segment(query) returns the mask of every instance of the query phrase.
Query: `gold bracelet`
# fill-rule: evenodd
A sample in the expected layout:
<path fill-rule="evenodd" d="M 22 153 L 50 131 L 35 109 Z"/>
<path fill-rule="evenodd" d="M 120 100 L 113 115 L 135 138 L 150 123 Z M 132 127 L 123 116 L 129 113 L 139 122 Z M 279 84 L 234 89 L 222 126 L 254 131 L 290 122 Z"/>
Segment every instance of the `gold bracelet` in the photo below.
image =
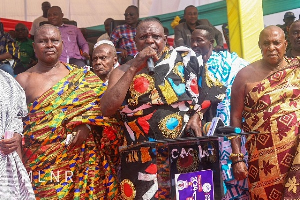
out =
<path fill-rule="evenodd" d="M 229 157 L 232 161 L 232 158 L 236 157 L 244 159 L 242 158 L 244 158 L 244 154 L 243 153 L 239 153 L 235 154 L 236 153 L 231 153 Z"/>
<path fill-rule="evenodd" d="M 230 136 L 226 137 L 230 140 L 233 139 L 238 138 L 241 136 L 239 135 L 235 136 Z"/>

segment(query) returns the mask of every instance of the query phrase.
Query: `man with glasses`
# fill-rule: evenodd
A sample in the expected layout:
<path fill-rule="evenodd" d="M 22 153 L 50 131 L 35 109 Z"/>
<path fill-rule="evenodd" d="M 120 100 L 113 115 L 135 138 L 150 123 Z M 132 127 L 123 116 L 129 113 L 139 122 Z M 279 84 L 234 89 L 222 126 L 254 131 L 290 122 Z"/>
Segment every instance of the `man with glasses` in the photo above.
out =
<path fill-rule="evenodd" d="M 111 40 L 114 44 L 116 48 L 117 52 L 121 52 L 119 56 L 121 57 L 121 64 L 122 64 L 133 58 L 138 52 L 134 41 L 134 38 L 136 34 L 136 28 L 139 21 L 139 12 L 137 7 L 133 5 L 130 5 L 125 11 L 125 24 L 117 26 L 113 31 L 111 35 Z"/>
<path fill-rule="evenodd" d="M 33 41 L 32 40 L 28 38 L 28 29 L 23 23 L 19 23 L 15 26 L 16 38 L 16 42 L 19 47 L 20 57 L 20 62 L 17 63 L 14 69 L 14 74 L 16 75 L 25 71 L 36 64 L 37 62 L 35 56 L 35 55 L 32 44 Z"/>
<path fill-rule="evenodd" d="M 185 22 L 183 22 L 176 26 L 174 30 L 174 39 L 175 45 L 176 47 L 180 46 L 184 46 L 191 47 L 191 37 L 192 33 L 196 26 L 201 25 L 207 25 L 213 28 L 215 37 L 214 37 L 216 45 L 213 49 L 218 50 L 223 49 L 223 40 L 222 33 L 218 30 L 206 19 L 202 19 L 198 20 L 198 11 L 196 7 L 192 5 L 188 5 L 184 10 L 184 18 Z"/>

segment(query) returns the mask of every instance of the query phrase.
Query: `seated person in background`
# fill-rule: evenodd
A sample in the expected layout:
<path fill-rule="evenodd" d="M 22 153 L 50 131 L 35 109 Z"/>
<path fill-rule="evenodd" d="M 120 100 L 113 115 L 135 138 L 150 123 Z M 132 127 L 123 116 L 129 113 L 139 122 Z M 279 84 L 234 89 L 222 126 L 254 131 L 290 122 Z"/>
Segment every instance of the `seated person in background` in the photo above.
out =
<path fill-rule="evenodd" d="M 214 33 L 212 27 L 205 25 L 201 25 L 196 27 L 192 34 L 191 41 L 191 45 L 196 55 L 202 57 L 204 64 L 204 69 L 202 67 L 199 98 L 200 105 L 205 100 L 211 100 L 211 105 L 204 114 L 202 122 L 204 123 L 211 122 L 213 117 L 220 117 L 225 125 L 229 126 L 230 122 L 230 110 L 231 88 L 234 79 L 239 70 L 248 65 L 246 61 L 238 57 L 236 53 L 230 53 L 227 51 L 220 51 L 216 52 L 213 50 L 214 38 Z M 239 182 L 231 177 L 234 176 L 230 173 L 231 169 L 231 161 L 229 157 L 231 153 L 231 146 L 230 142 L 227 138 L 219 137 L 219 148 L 221 157 L 220 159 L 222 172 L 225 178 L 224 183 L 226 187 L 226 199 L 243 199 L 248 196 L 247 180 L 241 181 Z M 244 145 L 242 153 L 247 154 Z M 243 146 L 245 142 L 245 138 L 243 138 Z"/>
<path fill-rule="evenodd" d="M 168 47 L 171 51 L 173 48 L 174 47 L 170 45 L 168 41 L 169 31 L 170 30 L 166 27 L 162 27 L 164 28 L 164 33 L 167 39 L 166 42 L 166 47 Z"/>
<path fill-rule="evenodd" d="M 195 53 L 191 49 L 184 47 L 170 51 L 165 47 L 166 41 L 162 24 L 156 18 L 148 18 L 138 23 L 135 41 L 136 45 L 139 52 L 136 57 L 124 64 L 114 69 L 109 78 L 108 88 L 101 100 L 100 106 L 104 116 L 112 116 L 120 109 L 126 129 L 124 145 L 130 145 L 152 140 L 183 137 L 187 131 L 193 130 L 196 135 L 201 136 L 201 132 L 199 124 L 199 115 L 193 110 L 193 106 L 198 103 L 198 91 L 197 78 L 200 70 Z M 154 62 L 154 74 L 149 76 L 149 70 L 147 66 L 147 60 L 152 58 Z"/>
<path fill-rule="evenodd" d="M 278 26 L 284 31 L 285 37 L 286 40 L 288 45 L 287 46 L 287 50 L 291 48 L 289 38 L 288 38 L 290 26 L 294 21 L 296 17 L 295 16 L 293 12 L 286 12 L 283 19 L 284 23 L 283 25 L 279 25 L 278 23 L 277 27 Z"/>
<path fill-rule="evenodd" d="M 98 42 L 97 42 L 94 49 L 92 56 L 92 68 L 94 73 L 107 85 L 108 83 L 109 76 L 117 63 L 117 56 L 115 48 L 112 42 L 108 40 L 102 40 Z"/>
<path fill-rule="evenodd" d="M 119 64 L 122 64 L 133 58 L 138 52 L 137 49 L 134 39 L 136 35 L 136 28 L 138 24 L 139 20 L 139 12 L 137 7 L 132 5 L 126 8 L 124 15 L 125 17 L 125 23 L 124 25 L 120 25 L 115 28 L 111 34 L 111 38 L 110 39 L 113 43 L 116 48 L 117 53 L 118 52 L 122 52 L 118 55 L 121 57 L 121 63 Z"/>
<path fill-rule="evenodd" d="M 289 31 L 288 36 L 290 42 L 291 48 L 289 48 L 286 52 L 286 56 L 290 58 L 300 56 L 300 24 L 300 20 L 296 20 L 298 21 L 293 22 L 290 27 Z"/>
<path fill-rule="evenodd" d="M 88 32 L 86 28 L 80 28 L 80 32 L 81 31 L 84 38 L 85 38 L 88 43 L 89 49 L 89 57 L 90 57 L 89 61 L 91 61 L 92 51 L 93 53 L 93 48 L 95 44 L 91 42 L 88 41 Z"/>
<path fill-rule="evenodd" d="M 208 25 L 212 27 L 214 31 L 215 38 L 216 44 L 215 48 L 216 50 L 223 49 L 223 40 L 222 33 L 218 30 L 206 19 L 202 19 L 198 20 L 198 11 L 196 7 L 192 5 L 188 5 L 184 10 L 184 16 L 185 22 L 183 22 L 177 25 L 174 30 L 174 46 L 178 47 L 179 46 L 184 46 L 191 47 L 191 35 L 196 26 L 201 25 Z"/>
<path fill-rule="evenodd" d="M 15 41 L 8 33 L 4 32 L 3 25 L 0 21 L 0 69 L 14 76 L 14 73 L 13 68 L 18 61 L 19 59 L 19 48 L 16 44 Z M 10 60 L 14 60 L 13 64 L 12 66 Z"/>
<path fill-rule="evenodd" d="M 115 19 L 109 18 L 107 18 L 104 22 L 105 29 L 106 33 L 102 34 L 97 40 L 97 42 L 101 40 L 110 40 L 111 30 L 111 22 Z"/>
<path fill-rule="evenodd" d="M 11 37 L 11 38 L 15 39 L 16 37 L 16 31 L 14 30 L 9 30 L 8 33 Z"/>
<path fill-rule="evenodd" d="M 32 44 L 33 41 L 32 40 L 28 38 L 28 29 L 23 23 L 19 23 L 15 26 L 16 36 L 16 42 L 19 47 L 20 57 L 20 61 L 18 62 L 17 63 L 14 69 L 14 74 L 16 75 L 25 71 L 36 64 L 37 63 L 37 59 L 36 59 Z"/>
<path fill-rule="evenodd" d="M 63 23 L 63 16 L 64 16 L 60 7 L 56 6 L 52 6 L 48 11 L 48 19 L 49 23 L 59 28 L 63 42 L 63 51 L 61 55 L 60 60 L 66 63 L 74 64 L 80 67 L 84 67 L 86 64 L 86 60 L 89 60 L 90 56 L 89 55 L 89 47 L 88 43 L 81 33 L 80 29 L 75 26 L 66 24 Z M 82 51 L 82 56 L 80 51 L 80 50 Z"/>
<path fill-rule="evenodd" d="M 24 120 L 24 135 L 25 141 L 23 158 L 26 169 L 32 173 L 32 182 L 37 199 L 117 199 L 118 191 L 118 186 L 114 162 L 110 158 L 111 151 L 119 146 L 118 141 L 119 126 L 116 120 L 103 117 L 99 105 L 99 99 L 106 89 L 102 82 L 93 72 L 58 61 L 62 50 L 62 42 L 60 33 L 57 27 L 48 24 L 39 27 L 36 31 L 33 46 L 39 62 L 28 70 L 18 75 L 16 79 L 25 90 L 29 113 Z M 95 126 L 102 127 L 103 131 L 100 135 L 93 132 Z M 56 174 L 54 180 L 52 174 Z"/>
<path fill-rule="evenodd" d="M 44 1 L 46 2 L 43 2 L 41 7 L 43 12 L 43 15 L 35 19 L 32 24 L 29 34 L 30 34 L 31 39 L 34 39 L 34 34 L 35 30 L 39 27 L 41 22 L 46 21 L 48 21 L 47 15 L 48 13 L 48 11 L 51 6 L 51 5 L 48 1 Z"/>

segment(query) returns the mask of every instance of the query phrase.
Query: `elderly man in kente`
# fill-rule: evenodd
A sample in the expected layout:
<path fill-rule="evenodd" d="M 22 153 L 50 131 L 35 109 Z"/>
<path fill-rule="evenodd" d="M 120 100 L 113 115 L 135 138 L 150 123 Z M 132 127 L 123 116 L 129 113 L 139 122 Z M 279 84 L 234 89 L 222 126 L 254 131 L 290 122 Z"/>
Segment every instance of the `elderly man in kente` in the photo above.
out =
<path fill-rule="evenodd" d="M 35 198 L 30 179 L 22 162 L 21 147 L 21 142 L 23 127 L 22 119 L 27 113 L 26 99 L 24 91 L 21 86 L 17 83 L 13 77 L 0 69 L 0 139 L 0 195 L 2 199 L 8 200 L 10 199 L 19 200 L 23 199 L 34 200 Z"/>
<path fill-rule="evenodd" d="M 99 99 L 105 90 L 103 83 L 93 72 L 79 69 L 74 66 L 58 61 L 62 51 L 62 42 L 60 32 L 55 26 L 49 25 L 44 25 L 36 29 L 33 46 L 38 60 L 37 64 L 25 72 L 18 75 L 17 79 L 25 91 L 30 114 L 24 120 L 25 125 L 24 130 L 25 141 L 24 152 L 24 162 L 27 169 L 33 180 L 32 184 L 37 198 L 44 199 L 116 199 L 118 194 L 118 187 L 114 168 L 109 156 L 111 150 L 106 154 L 107 146 L 114 149 L 114 146 L 118 146 L 117 142 L 119 138 L 117 122 L 113 119 L 104 118 L 100 112 L 99 103 Z M 103 127 L 102 136 L 92 134 L 94 125 Z"/>
<path fill-rule="evenodd" d="M 295 199 L 299 198 L 299 185 L 300 175 L 298 170 L 300 161 L 299 157 L 300 147 L 298 146 L 299 140 L 298 132 L 300 116 L 300 89 L 299 85 L 300 71 L 300 64 L 298 59 L 287 61 L 284 57 L 287 45 L 283 30 L 276 26 L 268 26 L 261 31 L 258 43 L 262 53 L 262 59 L 252 63 L 243 69 L 237 74 L 232 87 L 231 110 L 231 125 L 237 127 L 242 127 L 245 132 L 254 131 L 260 132 L 248 136 L 246 146 L 249 155 L 248 160 L 248 170 L 244 162 L 240 147 L 240 138 L 232 138 L 232 152 L 235 154 L 232 156 L 234 177 L 238 180 L 245 179 L 248 175 L 249 191 L 252 199 Z"/>
<path fill-rule="evenodd" d="M 115 67 L 116 66 L 118 66 L 117 55 L 116 50 L 112 42 L 108 40 L 99 40 L 94 46 L 94 48 L 92 56 L 92 65 L 93 71 L 107 86 L 109 78 L 109 77 L 112 71 Z"/>
<path fill-rule="evenodd" d="M 157 19 L 153 18 L 149 18 L 140 22 L 137 28 L 137 33 L 135 40 L 139 53 L 129 62 L 114 69 L 111 74 L 109 80 L 108 88 L 101 100 L 100 106 L 104 116 L 111 116 L 120 109 L 127 131 L 125 134 L 125 144 L 130 145 L 154 139 L 175 138 L 183 136 L 185 130 L 193 129 L 195 134 L 201 135 L 199 123 L 200 119 L 198 113 L 193 111 L 193 105 L 198 104 L 198 90 L 197 79 L 199 72 L 199 65 L 195 54 L 191 49 L 184 47 L 169 51 L 165 46 L 166 39 L 163 27 Z M 150 76 L 147 62 L 149 59 L 154 61 L 154 73 Z"/>
<path fill-rule="evenodd" d="M 224 123 L 224 124 L 228 126 L 230 122 L 230 108 L 231 88 L 234 79 L 239 70 L 248 65 L 246 61 L 242 59 L 235 53 L 230 53 L 227 51 L 221 51 L 217 52 L 213 50 L 214 38 L 214 33 L 212 27 L 205 25 L 201 25 L 196 27 L 192 34 L 191 41 L 191 45 L 197 56 L 202 57 L 204 65 L 199 82 L 201 88 L 199 96 L 199 103 L 201 103 L 205 100 L 210 100 L 211 104 L 210 108 L 205 113 L 203 117 L 202 124 L 203 125 L 208 122 L 211 122 L 213 117 L 220 117 Z M 231 149 L 231 143 L 227 138 L 220 137 L 219 142 L 221 166 L 223 175 L 224 183 L 226 187 L 225 194 L 226 199 L 248 199 L 247 180 L 241 181 L 235 180 L 231 171 L 231 165 L 232 163 L 230 159 Z M 245 138 L 243 138 L 243 153 L 246 154 L 245 145 Z"/>

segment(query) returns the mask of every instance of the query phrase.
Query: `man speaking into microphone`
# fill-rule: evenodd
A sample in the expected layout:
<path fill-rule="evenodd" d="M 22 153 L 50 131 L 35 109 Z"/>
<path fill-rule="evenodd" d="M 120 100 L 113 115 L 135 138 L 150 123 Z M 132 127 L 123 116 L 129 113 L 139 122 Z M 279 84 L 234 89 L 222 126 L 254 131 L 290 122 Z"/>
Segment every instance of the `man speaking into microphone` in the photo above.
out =
<path fill-rule="evenodd" d="M 131 145 L 143 142 L 161 139 L 172 139 L 185 136 L 185 130 L 192 130 L 196 135 L 201 136 L 201 129 L 199 124 L 201 112 L 201 106 L 197 105 L 199 96 L 198 84 L 198 78 L 200 74 L 199 64 L 195 54 L 192 50 L 186 47 L 179 47 L 173 50 L 169 50 L 166 46 L 166 38 L 163 27 L 157 19 L 153 18 L 149 18 L 140 22 L 137 27 L 135 41 L 139 53 L 131 60 L 115 69 L 110 75 L 108 88 L 101 100 L 100 106 L 104 116 L 110 116 L 119 111 L 120 111 L 126 129 L 125 134 L 125 145 Z"/>

